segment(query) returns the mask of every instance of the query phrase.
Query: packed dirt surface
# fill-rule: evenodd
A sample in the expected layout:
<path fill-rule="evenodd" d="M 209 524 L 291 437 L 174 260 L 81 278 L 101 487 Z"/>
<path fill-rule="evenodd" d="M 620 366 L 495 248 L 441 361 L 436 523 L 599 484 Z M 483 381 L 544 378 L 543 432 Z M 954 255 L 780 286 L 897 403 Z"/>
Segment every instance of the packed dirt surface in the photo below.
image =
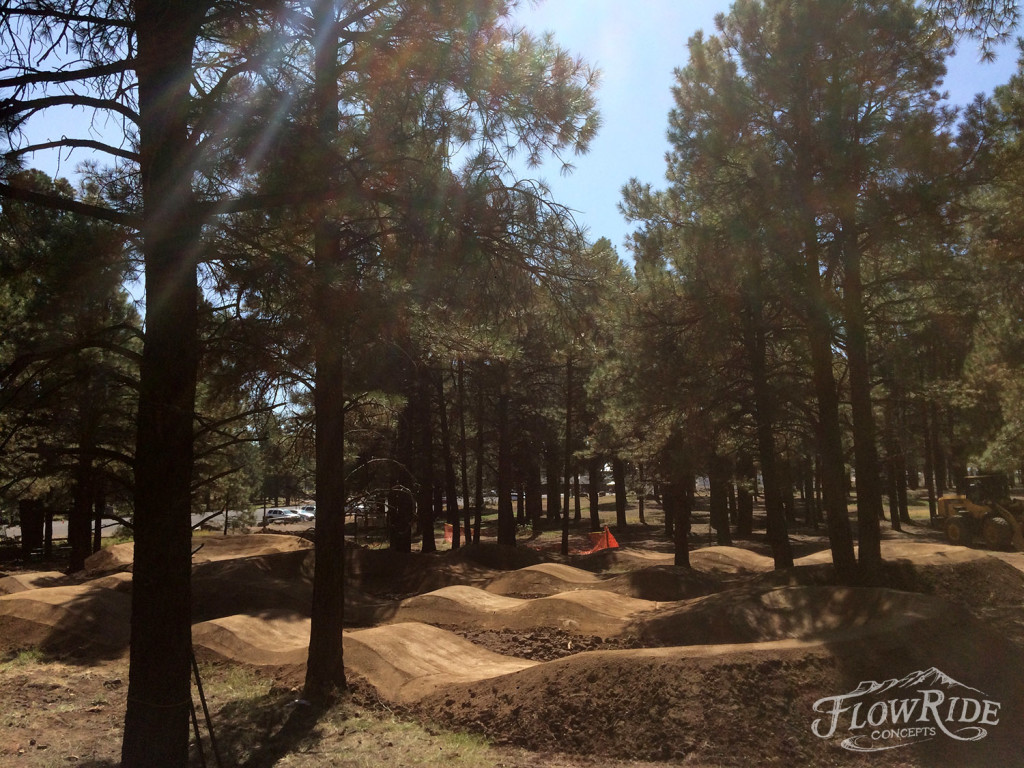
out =
<path fill-rule="evenodd" d="M 199 563 L 264 555 L 282 552 L 305 551 L 312 549 L 312 542 L 298 536 L 275 534 L 241 534 L 232 536 L 218 537 L 213 536 L 203 537 L 193 548 L 192 563 Z M 134 543 L 129 542 L 105 547 L 85 560 L 86 572 L 89 576 L 113 571 L 130 569 L 134 555 Z"/>
<path fill-rule="evenodd" d="M 481 734 L 500 751 L 472 758 L 477 764 L 619 766 L 638 760 L 704 766 L 760 765 L 1018 766 L 1024 753 L 1024 555 L 948 547 L 926 530 L 885 537 L 883 585 L 848 588 L 836 585 L 828 551 L 804 544 L 795 568 L 777 572 L 762 546 L 703 547 L 690 552 L 691 569 L 675 567 L 669 545 L 653 532 L 632 531 L 621 548 L 567 558 L 521 546 L 511 551 L 484 544 L 423 556 L 354 548 L 347 553 L 345 665 L 363 701 L 434 727 Z M 0 764 L 36 765 L 41 723 L 60 729 L 63 746 L 46 743 L 47 757 L 74 763 L 112 765 L 116 752 L 117 707 L 122 697 L 131 587 L 131 546 L 120 545 L 95 557 L 87 574 L 20 571 L 0 580 L 0 649 L 10 661 L 0 667 L 0 692 L 8 702 Z M 293 536 L 257 535 L 205 539 L 195 558 L 193 640 L 197 656 L 217 681 L 237 669 L 269 682 L 263 699 L 251 696 L 250 708 L 274 719 L 259 701 L 293 701 L 302 678 L 308 637 L 313 555 L 308 541 Z M 57 679 L 34 688 L 16 654 L 28 650 L 59 671 Z M 252 723 L 235 733 L 234 749 L 253 752 L 240 733 L 255 741 L 269 737 Z M 54 711 L 83 696 L 104 702 L 58 718 Z M 262 755 L 237 764 L 276 765 L 281 756 Z M 224 703 L 217 715 L 236 725 L 242 715 Z M 324 731 L 318 750 L 333 742 Z"/>

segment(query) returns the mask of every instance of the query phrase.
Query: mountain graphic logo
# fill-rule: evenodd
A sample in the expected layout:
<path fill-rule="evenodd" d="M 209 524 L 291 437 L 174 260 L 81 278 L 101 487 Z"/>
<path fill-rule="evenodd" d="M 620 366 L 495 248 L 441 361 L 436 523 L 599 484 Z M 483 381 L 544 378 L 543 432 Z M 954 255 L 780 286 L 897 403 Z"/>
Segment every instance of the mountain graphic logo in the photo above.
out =
<path fill-rule="evenodd" d="M 988 728 L 999 724 L 1000 703 L 988 698 L 984 692 L 954 679 L 935 667 L 913 672 L 902 677 L 881 681 L 863 681 L 852 692 L 822 698 L 814 703 L 813 710 L 821 716 L 812 721 L 812 733 L 822 739 L 842 738 L 840 746 L 853 752 L 873 752 L 893 749 L 942 737 L 965 742 L 981 740 L 988 735 Z"/>

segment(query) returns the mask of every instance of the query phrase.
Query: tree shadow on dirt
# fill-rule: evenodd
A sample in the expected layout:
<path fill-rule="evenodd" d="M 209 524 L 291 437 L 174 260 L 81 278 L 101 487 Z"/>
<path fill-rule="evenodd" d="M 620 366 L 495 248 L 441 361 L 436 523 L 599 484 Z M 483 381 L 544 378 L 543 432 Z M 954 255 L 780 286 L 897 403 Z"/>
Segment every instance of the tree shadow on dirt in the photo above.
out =
<path fill-rule="evenodd" d="M 4 596 L 0 600 L 0 635 L 3 639 L 2 649 L 7 652 L 29 647 L 36 648 L 47 658 L 77 665 L 90 665 L 121 657 L 129 645 L 130 579 L 122 576 L 105 578 L 83 584 L 36 588 Z"/>
<path fill-rule="evenodd" d="M 242 768 L 271 768 L 289 754 L 310 749 L 320 740 L 317 726 L 325 712 L 303 701 L 296 700 L 294 692 L 277 690 L 266 696 L 230 702 L 213 715 L 216 728 L 215 736 L 222 765 L 236 765 Z M 207 744 L 207 764 L 215 764 Z"/>

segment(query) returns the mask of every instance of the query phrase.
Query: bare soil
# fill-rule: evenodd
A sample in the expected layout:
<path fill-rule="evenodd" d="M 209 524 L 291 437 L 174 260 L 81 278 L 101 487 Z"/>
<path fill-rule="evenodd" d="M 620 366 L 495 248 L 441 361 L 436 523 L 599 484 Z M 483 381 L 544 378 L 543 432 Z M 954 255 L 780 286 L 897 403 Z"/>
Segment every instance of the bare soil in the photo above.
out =
<path fill-rule="evenodd" d="M 621 549 L 561 558 L 543 537 L 508 552 L 487 543 L 453 552 L 402 556 L 382 550 L 350 549 L 345 652 L 353 692 L 327 713 L 312 713 L 299 699 L 303 676 L 312 560 L 308 543 L 294 536 L 258 535 L 209 542 L 195 566 L 194 643 L 224 765 L 267 766 L 371 765 L 502 766 L 750 765 L 995 766 L 1019 764 L 1024 750 L 1024 664 L 1024 555 L 947 547 L 936 530 L 920 524 L 884 534 L 884 585 L 854 588 L 836 586 L 822 532 L 796 530 L 797 568 L 775 572 L 763 537 L 718 548 L 697 527 L 690 569 L 677 568 L 661 528 L 635 525 L 617 534 Z M 9 563 L 0 578 L 0 766 L 117 765 L 127 682 L 127 607 L 130 596 L 130 550 L 123 547 L 95 562 L 90 573 L 64 575 L 57 563 Z M 858 755 L 812 732 L 818 700 L 854 691 L 865 682 L 891 680 L 933 668 L 1000 703 L 998 722 L 978 741 L 962 742 L 942 737 L 897 749 Z"/>

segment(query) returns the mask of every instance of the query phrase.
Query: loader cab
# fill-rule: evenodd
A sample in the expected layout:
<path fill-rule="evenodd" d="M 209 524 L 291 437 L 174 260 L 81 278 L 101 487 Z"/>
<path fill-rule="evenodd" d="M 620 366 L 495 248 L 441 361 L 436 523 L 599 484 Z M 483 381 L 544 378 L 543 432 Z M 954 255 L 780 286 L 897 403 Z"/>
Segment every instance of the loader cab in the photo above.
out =
<path fill-rule="evenodd" d="M 985 475 L 969 476 L 965 478 L 966 484 L 966 496 L 969 501 L 975 504 L 985 504 L 989 502 L 1007 498 L 1009 494 L 1008 484 L 1005 475 L 1001 474 Z"/>

